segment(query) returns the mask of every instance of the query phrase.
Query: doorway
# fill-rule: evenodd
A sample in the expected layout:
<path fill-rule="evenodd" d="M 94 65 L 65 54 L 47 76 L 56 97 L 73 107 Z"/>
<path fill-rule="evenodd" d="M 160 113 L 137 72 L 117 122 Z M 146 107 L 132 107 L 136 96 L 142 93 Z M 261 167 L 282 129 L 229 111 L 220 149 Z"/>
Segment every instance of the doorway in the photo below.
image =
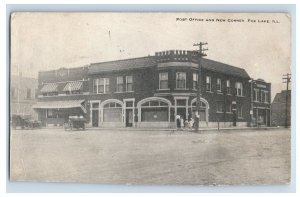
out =
<path fill-rule="evenodd" d="M 126 109 L 126 127 L 132 127 L 133 125 L 133 109 Z"/>
<path fill-rule="evenodd" d="M 92 110 L 92 126 L 94 127 L 98 127 L 99 125 L 99 110 L 94 110 L 96 109 Z"/>

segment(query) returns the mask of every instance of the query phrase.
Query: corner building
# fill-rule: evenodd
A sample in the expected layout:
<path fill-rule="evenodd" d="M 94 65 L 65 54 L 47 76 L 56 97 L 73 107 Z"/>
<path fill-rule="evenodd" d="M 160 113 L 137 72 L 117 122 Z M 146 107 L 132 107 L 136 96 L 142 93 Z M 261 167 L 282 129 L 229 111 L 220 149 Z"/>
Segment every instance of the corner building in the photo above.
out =
<path fill-rule="evenodd" d="M 81 115 L 87 118 L 89 127 L 148 127 L 171 128 L 176 127 L 175 118 L 177 114 L 181 115 L 185 120 L 195 116 L 198 78 L 198 61 L 194 59 L 191 51 L 175 50 L 167 51 L 157 52 L 152 56 L 106 62 L 94 63 L 84 67 L 67 69 L 63 68 L 52 71 L 39 72 L 39 102 L 34 107 L 39 113 L 39 118 L 48 126 L 61 126 L 67 120 L 69 115 Z M 251 121 L 250 113 L 251 107 L 251 90 L 250 77 L 244 69 L 239 68 L 215 61 L 203 58 L 201 62 L 202 67 L 201 74 L 201 104 L 200 127 L 215 127 L 248 126 Z"/>

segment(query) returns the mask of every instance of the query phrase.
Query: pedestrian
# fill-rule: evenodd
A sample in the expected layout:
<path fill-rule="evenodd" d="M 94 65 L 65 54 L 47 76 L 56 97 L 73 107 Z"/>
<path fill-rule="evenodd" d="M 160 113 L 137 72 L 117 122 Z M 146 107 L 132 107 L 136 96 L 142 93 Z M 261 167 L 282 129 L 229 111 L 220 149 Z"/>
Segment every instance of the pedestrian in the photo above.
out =
<path fill-rule="evenodd" d="M 182 130 L 184 126 L 184 120 L 182 116 L 180 118 L 180 126 Z"/>
<path fill-rule="evenodd" d="M 200 127 L 199 126 L 200 117 L 198 113 L 198 111 L 196 111 L 195 116 L 195 124 L 194 125 L 195 129 Z"/>
<path fill-rule="evenodd" d="M 178 130 L 180 127 L 180 115 L 176 115 L 176 124 Z"/>
<path fill-rule="evenodd" d="M 189 127 L 191 130 L 194 126 L 194 120 L 191 116 L 189 123 Z"/>

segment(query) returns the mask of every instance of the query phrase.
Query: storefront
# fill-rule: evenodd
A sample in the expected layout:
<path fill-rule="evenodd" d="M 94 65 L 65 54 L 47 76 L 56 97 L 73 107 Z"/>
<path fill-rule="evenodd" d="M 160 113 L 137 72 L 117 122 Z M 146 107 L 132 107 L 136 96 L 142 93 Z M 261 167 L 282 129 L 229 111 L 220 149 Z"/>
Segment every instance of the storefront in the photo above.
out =
<path fill-rule="evenodd" d="M 68 121 L 69 116 L 81 116 L 86 117 L 87 109 L 86 111 L 85 104 L 85 100 L 71 100 L 67 101 L 57 101 L 43 102 L 39 102 L 32 107 L 34 110 L 38 111 L 39 116 L 39 120 L 42 121 L 43 125 L 46 126 L 63 126 L 64 123 Z"/>

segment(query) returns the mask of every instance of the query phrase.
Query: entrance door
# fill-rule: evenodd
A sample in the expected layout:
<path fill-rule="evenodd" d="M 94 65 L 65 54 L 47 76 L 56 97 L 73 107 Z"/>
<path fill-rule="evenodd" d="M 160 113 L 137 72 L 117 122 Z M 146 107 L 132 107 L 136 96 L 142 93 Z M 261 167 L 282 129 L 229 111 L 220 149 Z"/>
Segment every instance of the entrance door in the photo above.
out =
<path fill-rule="evenodd" d="M 92 126 L 94 127 L 98 127 L 99 125 L 99 110 L 92 110 Z"/>
<path fill-rule="evenodd" d="M 187 119 L 186 114 L 186 108 L 177 108 L 177 115 L 181 115 L 179 116 L 182 117 L 185 121 Z"/>
<path fill-rule="evenodd" d="M 132 127 L 133 125 L 133 109 L 126 109 L 126 127 Z"/>

